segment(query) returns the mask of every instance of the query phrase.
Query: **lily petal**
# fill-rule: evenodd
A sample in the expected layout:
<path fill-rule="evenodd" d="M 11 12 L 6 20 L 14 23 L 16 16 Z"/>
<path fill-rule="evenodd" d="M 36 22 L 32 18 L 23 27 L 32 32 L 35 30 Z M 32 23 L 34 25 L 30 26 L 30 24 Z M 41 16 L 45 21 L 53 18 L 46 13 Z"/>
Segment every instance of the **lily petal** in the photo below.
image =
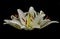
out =
<path fill-rule="evenodd" d="M 18 19 L 13 15 L 11 15 L 11 19 Z"/>
<path fill-rule="evenodd" d="M 31 13 L 34 17 L 34 13 L 37 17 L 37 14 L 33 7 L 31 6 L 29 9 L 29 13 Z"/>
<path fill-rule="evenodd" d="M 23 25 L 25 25 L 25 22 L 23 21 L 25 20 L 27 19 L 25 19 L 24 15 L 23 11 L 19 9 L 17 9 L 19 17 L 20 20 Z M 24 20 L 23 20 L 22 19 L 24 18 Z"/>
<path fill-rule="evenodd" d="M 46 15 L 44 14 L 40 14 L 36 17 L 35 18 L 33 21 L 33 22 L 38 23 L 38 22 L 43 20 L 43 17 Z"/>
<path fill-rule="evenodd" d="M 14 27 L 15 27 L 19 28 L 17 27 L 22 28 L 26 28 L 22 26 L 24 25 L 20 25 L 22 24 L 18 21 L 16 20 L 3 20 L 7 23 L 5 24 L 9 24 L 13 26 Z"/>
<path fill-rule="evenodd" d="M 45 27 L 49 25 L 49 24 L 56 23 L 60 23 L 57 21 L 52 21 L 48 19 L 47 19 L 43 21 L 42 21 L 40 25 L 40 29 Z"/>
<path fill-rule="evenodd" d="M 20 25 L 19 25 L 15 23 L 11 22 L 11 20 L 3 20 L 7 23 L 4 24 L 8 24 L 18 29 L 20 29 Z"/>
<path fill-rule="evenodd" d="M 18 9 L 17 10 L 19 17 L 19 18 L 23 18 L 24 16 L 24 14 L 22 10 Z"/>
<path fill-rule="evenodd" d="M 3 20 L 8 24 L 13 23 L 19 25 L 20 25 L 20 22 L 16 20 Z"/>
<path fill-rule="evenodd" d="M 41 9 L 40 13 L 41 17 L 44 17 L 45 15 L 43 11 Z"/>

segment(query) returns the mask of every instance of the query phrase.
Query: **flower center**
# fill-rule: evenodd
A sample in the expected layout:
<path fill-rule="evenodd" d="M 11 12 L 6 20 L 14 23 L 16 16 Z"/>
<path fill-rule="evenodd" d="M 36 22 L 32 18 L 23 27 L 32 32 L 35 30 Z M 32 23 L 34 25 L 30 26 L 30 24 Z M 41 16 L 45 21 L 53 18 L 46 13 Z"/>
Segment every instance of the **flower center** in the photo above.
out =
<path fill-rule="evenodd" d="M 34 17 L 33 16 L 33 15 L 29 13 L 27 16 L 26 22 L 26 26 L 29 27 L 31 22 L 32 22 Z"/>

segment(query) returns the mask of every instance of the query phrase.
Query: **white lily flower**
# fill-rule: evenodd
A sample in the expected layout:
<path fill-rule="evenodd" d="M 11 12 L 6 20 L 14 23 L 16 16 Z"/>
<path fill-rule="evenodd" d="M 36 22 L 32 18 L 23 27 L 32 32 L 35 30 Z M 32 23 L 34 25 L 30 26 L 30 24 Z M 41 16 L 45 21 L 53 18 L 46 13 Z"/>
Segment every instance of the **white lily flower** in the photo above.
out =
<path fill-rule="evenodd" d="M 44 19 L 45 14 L 44 13 L 43 11 L 39 11 L 41 12 L 37 14 L 37 13 L 34 9 L 33 7 L 30 7 L 28 12 L 23 12 L 22 10 L 18 9 L 17 10 L 18 14 L 18 18 L 13 15 L 11 17 L 12 20 L 3 20 L 6 22 L 3 24 L 9 24 L 14 27 L 18 29 L 24 29 L 31 30 L 35 28 L 41 29 L 48 25 L 52 23 L 60 23 L 57 21 L 52 21 L 49 19 Z"/>

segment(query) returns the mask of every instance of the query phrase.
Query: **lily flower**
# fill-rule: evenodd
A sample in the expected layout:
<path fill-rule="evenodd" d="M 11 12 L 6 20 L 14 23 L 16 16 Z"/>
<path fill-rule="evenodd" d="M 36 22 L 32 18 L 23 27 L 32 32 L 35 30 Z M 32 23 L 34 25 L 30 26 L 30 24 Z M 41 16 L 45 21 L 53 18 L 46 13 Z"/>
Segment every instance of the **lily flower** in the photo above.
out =
<path fill-rule="evenodd" d="M 6 22 L 3 24 L 8 24 L 18 29 L 22 29 L 31 30 L 36 28 L 41 29 L 47 26 L 52 23 L 60 23 L 57 21 L 51 21 L 50 19 L 46 19 L 46 17 L 44 20 L 45 15 L 43 11 L 42 10 L 38 13 L 35 11 L 33 7 L 30 7 L 28 12 L 24 12 L 20 9 L 17 9 L 18 14 L 18 18 L 13 15 L 11 15 L 11 19 L 13 20 L 9 20 L 5 19 L 4 21 Z"/>

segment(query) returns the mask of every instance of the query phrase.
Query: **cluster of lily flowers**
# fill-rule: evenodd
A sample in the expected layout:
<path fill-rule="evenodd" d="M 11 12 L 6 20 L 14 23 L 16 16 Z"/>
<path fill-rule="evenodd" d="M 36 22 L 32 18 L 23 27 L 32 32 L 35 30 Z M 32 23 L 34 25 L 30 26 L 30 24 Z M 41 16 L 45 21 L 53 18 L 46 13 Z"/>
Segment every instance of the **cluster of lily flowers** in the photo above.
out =
<path fill-rule="evenodd" d="M 17 9 L 18 15 L 18 17 L 17 17 L 13 15 L 11 15 L 11 19 L 13 20 L 9 20 L 5 19 L 4 21 L 6 22 L 3 24 L 8 24 L 18 29 L 20 29 L 31 30 L 36 28 L 41 29 L 52 23 L 60 23 L 57 21 L 50 21 L 52 20 L 45 18 L 44 20 L 45 15 L 43 11 L 41 10 L 40 12 L 36 12 L 33 7 L 30 7 L 28 12 L 24 12 L 20 9 Z"/>

